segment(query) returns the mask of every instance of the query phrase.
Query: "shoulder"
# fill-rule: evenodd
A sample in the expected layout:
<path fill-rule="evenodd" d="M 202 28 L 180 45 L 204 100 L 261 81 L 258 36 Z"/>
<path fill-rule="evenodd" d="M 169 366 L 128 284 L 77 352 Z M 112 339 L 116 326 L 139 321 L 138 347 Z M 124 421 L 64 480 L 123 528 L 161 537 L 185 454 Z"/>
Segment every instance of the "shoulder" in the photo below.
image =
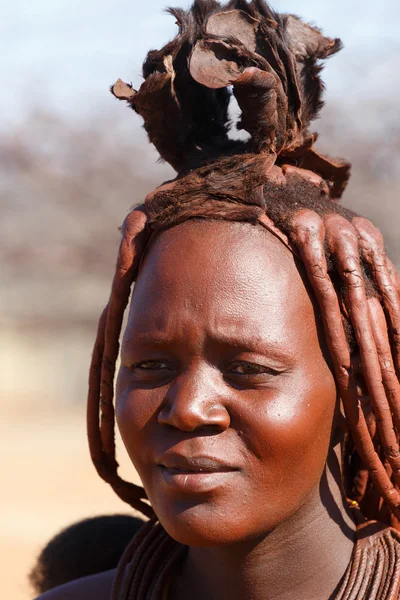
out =
<path fill-rule="evenodd" d="M 78 579 L 48 591 L 37 598 L 37 600 L 110 600 L 116 569 Z"/>

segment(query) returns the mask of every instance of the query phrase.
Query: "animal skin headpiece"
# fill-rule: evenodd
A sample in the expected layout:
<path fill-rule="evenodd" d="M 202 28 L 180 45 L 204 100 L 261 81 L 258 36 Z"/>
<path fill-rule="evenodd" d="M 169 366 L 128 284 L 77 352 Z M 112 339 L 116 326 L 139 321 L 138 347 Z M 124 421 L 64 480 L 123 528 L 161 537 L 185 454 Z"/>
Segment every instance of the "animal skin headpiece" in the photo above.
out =
<path fill-rule="evenodd" d="M 315 151 L 314 144 L 318 136 L 309 132 L 310 122 L 316 118 L 322 105 L 323 84 L 320 77 L 321 62 L 341 49 L 341 40 L 327 38 L 317 29 L 306 24 L 295 16 L 277 14 L 262 0 L 233 0 L 223 7 L 214 0 L 199 0 L 189 12 L 179 9 L 169 9 L 177 21 L 179 32 L 175 39 L 160 50 L 149 53 L 143 67 L 144 82 L 138 92 L 120 80 L 110 89 L 118 99 L 127 100 L 134 110 L 143 117 L 146 131 L 160 154 L 180 175 L 221 158 L 239 154 L 255 154 L 265 161 L 265 176 L 273 166 L 291 165 L 314 172 L 327 182 L 332 199 L 340 198 L 349 178 L 350 166 L 346 161 L 328 159 Z M 238 128 L 246 130 L 250 135 L 248 141 L 229 140 L 230 119 L 227 112 L 232 89 L 242 113 Z"/>

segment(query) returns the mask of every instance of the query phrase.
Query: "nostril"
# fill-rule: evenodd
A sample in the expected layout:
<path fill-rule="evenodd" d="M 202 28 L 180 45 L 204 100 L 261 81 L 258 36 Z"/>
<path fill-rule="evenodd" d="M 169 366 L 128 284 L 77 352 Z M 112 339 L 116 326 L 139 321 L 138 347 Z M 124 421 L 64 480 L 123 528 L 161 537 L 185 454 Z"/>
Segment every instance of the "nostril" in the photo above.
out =
<path fill-rule="evenodd" d="M 158 423 L 168 428 L 192 433 L 196 433 L 196 435 L 209 436 L 216 435 L 224 431 L 227 427 L 211 423 L 207 423 L 184 419 L 180 419 L 168 417 L 166 418 L 159 414 Z"/>
<path fill-rule="evenodd" d="M 218 435 L 220 433 L 226 429 L 217 425 L 202 425 L 204 426 L 197 427 L 195 431 L 197 435 L 208 436 Z"/>
<path fill-rule="evenodd" d="M 183 431 L 200 433 L 203 435 L 214 435 L 228 428 L 230 424 L 230 417 L 228 412 L 224 406 L 220 403 L 216 405 L 211 401 L 207 401 L 185 400 L 182 396 L 170 400 L 163 405 L 159 411 L 157 419 L 159 424 Z"/>

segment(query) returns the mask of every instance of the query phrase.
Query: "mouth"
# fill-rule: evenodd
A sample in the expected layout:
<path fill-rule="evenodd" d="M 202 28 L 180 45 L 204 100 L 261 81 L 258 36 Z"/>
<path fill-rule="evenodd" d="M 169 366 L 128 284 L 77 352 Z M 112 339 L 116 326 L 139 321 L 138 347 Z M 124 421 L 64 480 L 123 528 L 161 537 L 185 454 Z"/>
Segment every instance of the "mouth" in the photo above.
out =
<path fill-rule="evenodd" d="M 232 477 L 241 470 L 237 467 L 226 463 L 214 458 L 204 456 L 188 457 L 175 454 L 163 457 L 157 465 L 160 471 L 164 482 L 168 487 L 181 492 L 196 494 L 197 493 L 203 493 L 212 491 L 228 482 Z"/>

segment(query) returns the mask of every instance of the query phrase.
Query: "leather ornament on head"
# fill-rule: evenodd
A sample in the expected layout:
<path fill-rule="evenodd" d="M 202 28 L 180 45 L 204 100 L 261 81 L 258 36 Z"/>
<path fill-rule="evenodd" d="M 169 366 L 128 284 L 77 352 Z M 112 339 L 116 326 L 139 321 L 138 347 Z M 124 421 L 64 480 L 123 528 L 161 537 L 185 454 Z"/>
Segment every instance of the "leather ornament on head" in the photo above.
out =
<path fill-rule="evenodd" d="M 274 165 L 282 167 L 289 165 L 312 171 L 328 182 L 330 198 L 339 199 L 349 178 L 350 166 L 346 161 L 329 159 L 318 154 L 313 146 L 317 136 L 308 132 L 310 122 L 316 118 L 322 105 L 321 59 L 326 59 L 342 48 L 340 40 L 327 38 L 319 31 L 291 15 L 281 15 L 274 12 L 262 0 L 249 3 L 236 0 L 223 7 L 213 0 L 196 2 L 189 12 L 171 8 L 180 30 L 176 38 L 161 50 L 150 52 L 143 66 L 144 82 L 138 92 L 120 80 L 110 89 L 117 98 L 127 100 L 135 111 L 143 117 L 146 131 L 160 154 L 180 175 L 223 157 L 241 154 L 258 154 L 265 163 L 265 178 L 276 177 L 276 173 L 270 172 Z M 228 113 L 231 86 L 242 113 L 238 127 L 247 131 L 251 137 L 245 142 L 229 140 L 228 133 L 230 123 Z"/>

